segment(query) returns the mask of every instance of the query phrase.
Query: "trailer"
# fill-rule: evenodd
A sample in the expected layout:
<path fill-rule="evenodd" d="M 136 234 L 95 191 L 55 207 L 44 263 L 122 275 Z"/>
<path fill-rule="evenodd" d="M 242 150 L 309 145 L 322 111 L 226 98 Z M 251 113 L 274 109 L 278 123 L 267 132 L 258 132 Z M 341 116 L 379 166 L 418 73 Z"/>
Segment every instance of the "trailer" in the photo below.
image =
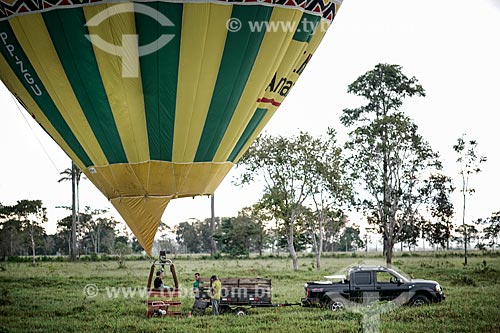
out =
<path fill-rule="evenodd" d="M 299 303 L 272 303 L 272 280 L 268 278 L 258 278 L 220 278 L 222 286 L 220 304 L 220 313 L 233 313 L 240 316 L 247 315 L 248 309 L 252 308 L 273 307 L 281 307 L 285 306 L 302 305 Z M 203 314 L 210 305 L 210 292 L 211 288 L 209 279 L 205 278 L 201 278 L 203 286 L 200 290 L 200 295 L 195 301 L 192 312 L 195 315 Z"/>

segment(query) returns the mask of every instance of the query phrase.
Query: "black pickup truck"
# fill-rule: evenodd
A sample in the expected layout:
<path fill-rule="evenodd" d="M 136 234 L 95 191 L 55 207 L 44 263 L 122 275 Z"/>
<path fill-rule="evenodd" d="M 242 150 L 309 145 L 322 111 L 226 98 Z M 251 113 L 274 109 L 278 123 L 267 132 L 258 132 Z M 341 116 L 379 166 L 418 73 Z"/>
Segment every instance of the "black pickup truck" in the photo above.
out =
<path fill-rule="evenodd" d="M 302 301 L 302 306 L 324 306 L 334 311 L 341 310 L 346 306 L 369 302 L 370 300 L 393 301 L 401 305 L 406 304 L 415 306 L 419 306 L 444 300 L 445 296 L 440 285 L 436 281 L 410 279 L 392 269 L 380 266 L 357 266 L 351 268 L 347 271 L 347 275 L 325 276 L 329 281 L 322 281 L 308 282 L 304 285 L 306 296 Z"/>

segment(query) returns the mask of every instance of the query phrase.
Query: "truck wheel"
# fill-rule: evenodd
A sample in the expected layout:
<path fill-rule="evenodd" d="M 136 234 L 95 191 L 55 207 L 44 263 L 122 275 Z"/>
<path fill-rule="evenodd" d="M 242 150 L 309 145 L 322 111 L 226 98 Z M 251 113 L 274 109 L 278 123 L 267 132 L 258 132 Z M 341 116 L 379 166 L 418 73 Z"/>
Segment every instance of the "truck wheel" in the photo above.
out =
<path fill-rule="evenodd" d="M 329 310 L 334 311 L 340 311 L 344 310 L 345 306 L 345 301 L 339 298 L 334 298 L 327 305 Z"/>
<path fill-rule="evenodd" d="M 410 301 L 410 305 L 413 306 L 419 306 L 428 305 L 430 302 L 428 298 L 424 295 L 415 295 Z"/>
<path fill-rule="evenodd" d="M 234 310 L 234 314 L 237 316 L 246 316 L 247 314 L 247 310 L 243 308 L 239 307 Z"/>

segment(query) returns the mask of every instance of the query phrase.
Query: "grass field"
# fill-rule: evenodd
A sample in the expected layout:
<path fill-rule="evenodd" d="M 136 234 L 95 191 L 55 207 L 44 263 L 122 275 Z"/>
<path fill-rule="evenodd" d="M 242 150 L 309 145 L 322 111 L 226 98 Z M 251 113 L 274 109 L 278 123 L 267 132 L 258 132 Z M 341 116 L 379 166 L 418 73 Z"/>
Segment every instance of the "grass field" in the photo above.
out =
<path fill-rule="evenodd" d="M 214 317 L 210 315 L 188 318 L 146 318 L 143 291 L 148 278 L 150 261 L 126 261 L 126 268 L 119 268 L 118 263 L 113 261 L 71 263 L 67 262 L 45 262 L 35 265 L 24 263 L 0 263 L 0 332 L 233 332 L 363 332 L 361 314 L 350 312 L 334 313 L 324 309 L 293 307 L 251 309 L 247 317 L 238 317 L 230 314 Z M 416 278 L 424 278 L 438 281 L 444 288 L 447 298 L 445 302 L 420 308 L 402 307 L 381 315 L 380 332 L 500 332 L 500 257 L 472 257 L 467 268 L 462 265 L 463 259 L 455 257 L 441 258 L 421 257 L 396 257 L 394 263 L 396 268 Z M 383 264 L 382 258 L 323 258 L 323 269 L 319 272 L 313 269 L 313 258 L 305 257 L 300 259 L 300 271 L 292 272 L 290 260 L 286 258 L 228 260 L 204 260 L 200 258 L 179 259 L 175 262 L 181 288 L 189 289 L 195 272 L 199 271 L 205 277 L 215 274 L 222 277 L 267 277 L 273 279 L 273 302 L 299 302 L 304 295 L 303 283 L 307 281 L 321 279 L 323 275 L 335 273 L 347 266 L 360 263 L 370 263 Z M 137 290 L 135 296 L 114 295 L 109 292 L 114 287 L 125 287 L 132 291 Z M 183 297 L 183 311 L 187 314 L 193 303 L 192 296 L 187 291 Z M 96 285 L 100 291 L 96 297 L 86 297 L 85 288 L 88 284 Z M 166 274 L 165 283 L 170 283 Z"/>

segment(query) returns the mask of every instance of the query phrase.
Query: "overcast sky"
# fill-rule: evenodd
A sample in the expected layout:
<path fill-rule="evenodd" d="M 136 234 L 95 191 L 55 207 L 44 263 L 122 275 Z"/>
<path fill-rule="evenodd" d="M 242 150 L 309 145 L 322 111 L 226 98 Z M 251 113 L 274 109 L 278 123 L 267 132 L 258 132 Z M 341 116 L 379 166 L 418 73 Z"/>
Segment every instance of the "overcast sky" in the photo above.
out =
<path fill-rule="evenodd" d="M 453 177 L 459 187 L 458 167 L 452 146 L 463 132 L 479 142 L 478 151 L 488 157 L 483 172 L 471 179 L 476 192 L 468 202 L 467 219 L 489 216 L 500 209 L 498 194 L 500 187 L 500 159 L 497 147 L 500 143 L 499 117 L 500 109 L 500 0 L 439 0 L 433 1 L 387 0 L 345 0 L 337 17 L 305 71 L 266 129 L 269 133 L 291 135 L 303 130 L 319 135 L 324 133 L 328 126 L 338 129 L 340 141 L 344 141 L 346 132 L 338 120 L 344 108 L 361 106 L 363 101 L 346 93 L 347 85 L 379 63 L 401 64 L 406 75 L 417 77 L 428 95 L 424 98 L 414 98 L 405 102 L 402 108 L 419 126 L 420 132 L 441 155 L 446 174 Z M 46 134 L 24 112 L 20 112 L 6 88 L 0 82 L 0 203 L 12 204 L 21 199 L 41 199 L 48 210 L 47 231 L 54 233 L 56 220 L 66 216 L 69 212 L 55 206 L 69 206 L 71 202 L 71 183 L 57 183 L 61 171 L 70 166 L 70 160 Z M 234 169 L 216 191 L 216 215 L 221 216 L 234 216 L 243 206 L 252 204 L 260 197 L 260 186 L 254 186 L 242 190 L 232 185 Z M 189 218 L 203 219 L 210 216 L 210 200 L 206 197 L 173 200 L 168 207 L 162 219 L 172 226 Z M 122 220 L 103 195 L 87 180 L 81 182 L 81 207 L 103 208 L 108 207 L 117 219 Z M 457 213 L 454 219 L 461 221 L 460 194 L 457 190 L 453 198 Z"/>

